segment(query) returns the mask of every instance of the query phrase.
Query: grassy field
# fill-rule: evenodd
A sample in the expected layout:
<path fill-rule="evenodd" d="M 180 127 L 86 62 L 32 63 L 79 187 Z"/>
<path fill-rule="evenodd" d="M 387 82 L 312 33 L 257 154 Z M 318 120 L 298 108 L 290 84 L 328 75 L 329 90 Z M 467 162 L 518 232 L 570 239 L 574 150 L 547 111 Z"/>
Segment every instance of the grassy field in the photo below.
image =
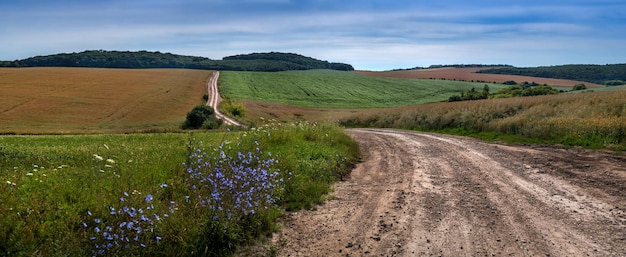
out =
<path fill-rule="evenodd" d="M 476 136 L 492 140 L 505 137 L 509 141 L 561 144 L 569 146 L 582 146 L 588 148 L 606 148 L 626 151 L 626 93 L 626 89 L 603 92 L 589 92 L 530 97 L 523 97 L 447 103 L 438 103 L 383 110 L 376 114 L 356 116 L 344 119 L 341 123 L 347 126 L 399 128 L 442 132 Z"/>
<path fill-rule="evenodd" d="M 299 210 L 321 202 L 330 189 L 330 184 L 349 170 L 358 157 L 358 146 L 336 126 L 327 124 L 300 124 L 289 125 L 268 125 L 244 132 L 210 133 L 76 135 L 0 136 L 0 237 L 0 256 L 86 256 L 90 255 L 127 256 L 186 256 L 201 255 L 216 256 L 227 255 L 238 245 L 271 232 L 276 228 L 276 218 L 285 210 Z"/>
<path fill-rule="evenodd" d="M 220 76 L 220 89 L 223 97 L 235 100 L 251 100 L 307 107 L 324 108 L 380 108 L 413 105 L 447 100 L 449 96 L 473 88 L 482 89 L 485 83 L 475 83 L 455 81 L 412 79 L 387 78 L 362 76 L 351 72 L 347 72 L 324 70 L 314 70 L 312 71 L 295 71 L 268 73 L 256 72 L 222 72 Z M 489 84 L 494 90 L 504 85 Z"/>
<path fill-rule="evenodd" d="M 207 93 L 206 83 L 212 72 L 206 71 L 175 69 L 144 69 L 140 70 L 126 69 L 55 68 L 54 68 L 1 68 L 0 73 L 0 89 L 2 96 L 0 103 L 0 133 L 85 133 L 85 131 L 118 132 L 177 129 L 184 120 L 187 112 L 202 101 L 202 96 Z"/>

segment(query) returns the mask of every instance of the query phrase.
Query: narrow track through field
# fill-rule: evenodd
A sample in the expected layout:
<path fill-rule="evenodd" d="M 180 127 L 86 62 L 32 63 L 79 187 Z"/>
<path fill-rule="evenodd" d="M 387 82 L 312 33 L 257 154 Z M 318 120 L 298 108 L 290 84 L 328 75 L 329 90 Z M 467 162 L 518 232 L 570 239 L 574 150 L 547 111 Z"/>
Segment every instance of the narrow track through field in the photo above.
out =
<path fill-rule="evenodd" d="M 208 81 L 207 85 L 209 98 L 206 105 L 213 108 L 217 117 L 218 118 L 223 120 L 225 124 L 230 125 L 239 126 L 243 126 L 239 122 L 223 114 L 219 111 L 218 106 L 222 100 L 220 96 L 218 87 L 219 71 L 214 71 L 212 77 Z"/>

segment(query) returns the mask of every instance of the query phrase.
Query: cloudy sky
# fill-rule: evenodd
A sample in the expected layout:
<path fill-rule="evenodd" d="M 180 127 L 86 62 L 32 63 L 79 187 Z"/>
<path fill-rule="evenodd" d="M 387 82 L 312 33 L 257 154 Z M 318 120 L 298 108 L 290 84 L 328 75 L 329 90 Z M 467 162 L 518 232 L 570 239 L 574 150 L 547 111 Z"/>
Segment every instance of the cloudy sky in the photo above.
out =
<path fill-rule="evenodd" d="M 145 50 L 206 57 L 216 59 L 235 54 L 276 51 L 297 53 L 324 60 L 349 63 L 357 69 L 376 70 L 459 63 L 508 64 L 522 67 L 567 64 L 593 64 L 626 63 L 626 0 L 473 0 L 440 0 L 434 1 L 416 0 L 121 0 L 15 0 L 0 2 L 0 60 L 14 60 L 40 55 L 98 50 Z"/>

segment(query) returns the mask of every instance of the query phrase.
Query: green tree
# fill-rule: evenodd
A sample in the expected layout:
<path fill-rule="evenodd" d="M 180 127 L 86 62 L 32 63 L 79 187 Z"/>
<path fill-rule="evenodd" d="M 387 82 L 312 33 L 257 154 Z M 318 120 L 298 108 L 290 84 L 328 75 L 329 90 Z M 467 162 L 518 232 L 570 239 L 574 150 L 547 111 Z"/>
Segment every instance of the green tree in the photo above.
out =
<path fill-rule="evenodd" d="M 218 120 L 215 114 L 214 109 L 208 106 L 204 105 L 199 105 L 195 107 L 188 113 L 186 119 L 182 126 L 183 129 L 189 129 L 210 128 L 217 128 L 221 124 L 221 120 Z"/>
<path fill-rule="evenodd" d="M 587 89 L 586 85 L 584 84 L 577 84 L 573 87 L 572 91 L 585 90 Z"/>

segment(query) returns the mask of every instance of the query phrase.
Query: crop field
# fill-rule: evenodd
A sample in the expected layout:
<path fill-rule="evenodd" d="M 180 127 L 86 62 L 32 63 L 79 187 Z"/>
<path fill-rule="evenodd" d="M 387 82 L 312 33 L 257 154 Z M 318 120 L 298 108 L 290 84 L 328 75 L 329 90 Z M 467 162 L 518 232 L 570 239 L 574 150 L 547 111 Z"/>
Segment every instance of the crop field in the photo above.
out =
<path fill-rule="evenodd" d="M 206 82 L 213 72 L 207 71 L 176 69 L 108 69 L 86 68 L 1 68 L 0 73 L 0 90 L 2 97 L 0 104 L 0 133 L 70 133 L 90 131 L 119 132 L 150 130 L 177 129 L 184 120 L 187 112 L 202 101 L 202 96 L 207 93 Z"/>
<path fill-rule="evenodd" d="M 577 84 L 583 83 L 589 88 L 599 88 L 604 86 L 592 83 L 570 80 L 533 77 L 512 75 L 493 74 L 475 73 L 478 71 L 485 68 L 457 68 L 447 67 L 445 68 L 424 69 L 410 70 L 389 71 L 381 72 L 355 71 L 355 73 L 367 76 L 379 77 L 400 78 L 431 79 L 461 80 L 466 81 L 480 81 L 502 83 L 506 81 L 515 81 L 518 83 L 528 82 L 530 83 L 535 82 L 539 84 L 546 84 L 550 86 L 570 88 Z"/>
<path fill-rule="evenodd" d="M 380 108 L 413 105 L 447 100 L 452 95 L 474 88 L 481 89 L 486 83 L 476 83 L 457 81 L 371 77 L 364 76 L 349 72 L 325 70 L 315 70 L 311 71 L 294 71 L 269 73 L 255 72 L 222 72 L 220 78 L 220 88 L 222 96 L 234 100 L 250 100 L 307 107 L 324 108 L 342 108 L 346 109 L 367 108 Z M 490 84 L 494 90 L 505 85 Z"/>

